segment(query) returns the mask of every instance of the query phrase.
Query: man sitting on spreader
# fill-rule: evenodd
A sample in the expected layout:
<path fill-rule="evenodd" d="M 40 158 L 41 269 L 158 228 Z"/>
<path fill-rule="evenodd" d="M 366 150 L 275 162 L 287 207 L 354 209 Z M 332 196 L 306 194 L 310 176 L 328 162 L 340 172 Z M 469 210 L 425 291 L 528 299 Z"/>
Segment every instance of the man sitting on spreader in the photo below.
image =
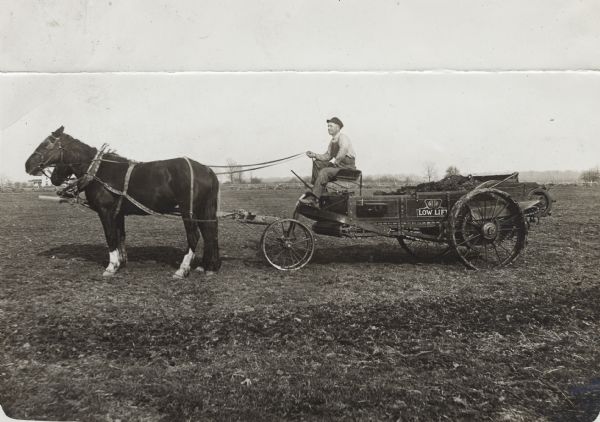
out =
<path fill-rule="evenodd" d="M 328 133 L 332 136 L 327 151 L 323 154 L 318 154 L 307 150 L 306 155 L 313 159 L 312 177 L 311 182 L 313 186 L 312 191 L 312 195 L 308 195 L 300 200 L 303 204 L 318 206 L 319 199 L 325 189 L 326 184 L 334 179 L 338 172 L 342 169 L 356 169 L 355 162 L 355 153 L 349 137 L 341 132 L 343 125 L 342 121 L 336 117 L 327 120 Z"/>

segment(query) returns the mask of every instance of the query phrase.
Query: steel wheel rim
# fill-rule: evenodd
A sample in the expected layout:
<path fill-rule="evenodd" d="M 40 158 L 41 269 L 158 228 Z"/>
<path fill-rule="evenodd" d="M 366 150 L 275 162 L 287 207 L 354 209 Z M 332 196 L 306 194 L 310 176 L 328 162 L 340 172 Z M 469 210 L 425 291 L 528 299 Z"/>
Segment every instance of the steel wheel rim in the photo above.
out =
<path fill-rule="evenodd" d="M 517 258 L 524 247 L 527 230 L 524 216 L 517 203 L 507 194 L 495 189 L 484 189 L 469 193 L 459 200 L 452 211 L 450 220 L 452 245 L 464 264 L 473 269 L 494 268 L 506 265 L 512 262 Z"/>
<path fill-rule="evenodd" d="M 261 249 L 264 257 L 271 266 L 283 271 L 291 271 L 300 269 L 310 261 L 314 252 L 314 237 L 310 229 L 302 223 L 293 219 L 283 219 L 270 224 L 265 230 L 261 238 Z"/>
<path fill-rule="evenodd" d="M 552 199 L 549 193 L 545 190 L 541 188 L 533 189 L 529 194 L 529 198 L 534 198 L 542 201 L 537 207 L 539 210 L 539 216 L 548 216 L 551 210 L 552 206 Z"/>

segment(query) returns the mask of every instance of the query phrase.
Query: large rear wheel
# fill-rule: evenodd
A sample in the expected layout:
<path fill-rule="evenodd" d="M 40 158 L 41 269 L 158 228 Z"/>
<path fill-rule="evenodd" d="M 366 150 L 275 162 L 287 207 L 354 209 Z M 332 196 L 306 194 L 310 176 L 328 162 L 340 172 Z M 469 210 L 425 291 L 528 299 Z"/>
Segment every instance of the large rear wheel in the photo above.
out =
<path fill-rule="evenodd" d="M 516 259 L 525 246 L 527 231 L 525 218 L 517 203 L 505 192 L 495 189 L 488 188 L 472 191 L 465 195 L 453 206 L 449 220 L 451 245 L 466 266 L 474 269 L 493 268 L 507 265 Z"/>
<path fill-rule="evenodd" d="M 294 219 L 281 219 L 270 224 L 263 233 L 260 243 L 263 255 L 269 264 L 280 270 L 298 270 L 307 264 L 310 260 L 314 252 L 314 237 L 312 231 L 304 224 Z"/>

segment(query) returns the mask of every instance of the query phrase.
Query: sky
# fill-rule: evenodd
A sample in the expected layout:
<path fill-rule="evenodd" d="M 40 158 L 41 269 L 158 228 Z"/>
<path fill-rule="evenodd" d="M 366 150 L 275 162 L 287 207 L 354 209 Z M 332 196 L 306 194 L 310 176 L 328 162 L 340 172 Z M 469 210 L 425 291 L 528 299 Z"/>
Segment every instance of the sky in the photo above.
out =
<path fill-rule="evenodd" d="M 440 175 L 451 164 L 468 174 L 538 170 L 583 170 L 600 164 L 600 71 L 600 4 L 593 1 L 409 1 L 292 1 L 204 2 L 79 1 L 49 2 L 0 0 L 4 12 L 0 18 L 0 174 L 13 180 L 27 180 L 23 162 L 49 133 L 63 124 L 67 133 L 96 148 L 106 143 L 126 157 L 143 161 L 185 156 L 207 164 L 223 164 L 229 159 L 242 163 L 270 160 L 308 150 L 325 152 L 329 138 L 325 120 L 333 115 L 341 118 L 357 153 L 357 165 L 365 174 L 424 174 L 425 163 L 434 163 Z M 311 160 L 304 158 L 254 173 L 256 177 L 289 176 L 289 169 L 308 175 Z"/>

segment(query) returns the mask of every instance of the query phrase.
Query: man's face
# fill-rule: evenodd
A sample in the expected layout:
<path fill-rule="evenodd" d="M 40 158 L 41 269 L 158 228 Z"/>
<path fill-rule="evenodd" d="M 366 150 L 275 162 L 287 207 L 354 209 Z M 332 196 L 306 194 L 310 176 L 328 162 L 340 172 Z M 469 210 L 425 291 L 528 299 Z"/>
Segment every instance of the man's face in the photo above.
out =
<path fill-rule="evenodd" d="M 327 126 L 328 130 L 328 132 L 331 136 L 335 136 L 340 130 L 340 128 L 336 123 L 328 122 Z"/>

